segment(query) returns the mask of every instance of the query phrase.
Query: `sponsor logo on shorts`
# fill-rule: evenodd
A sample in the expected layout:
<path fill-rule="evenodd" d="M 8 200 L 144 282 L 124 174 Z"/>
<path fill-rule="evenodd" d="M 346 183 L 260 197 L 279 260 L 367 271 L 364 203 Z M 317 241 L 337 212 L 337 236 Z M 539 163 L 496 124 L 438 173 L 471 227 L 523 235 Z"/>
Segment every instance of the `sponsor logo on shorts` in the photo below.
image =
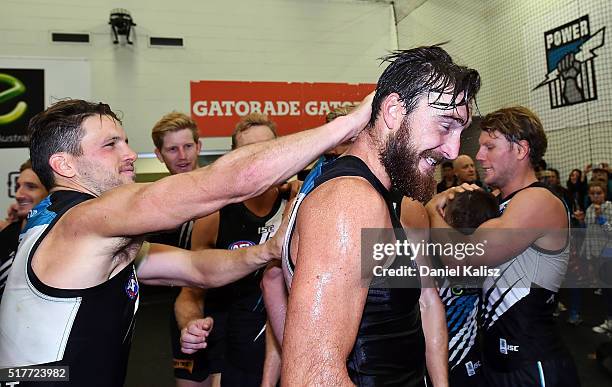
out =
<path fill-rule="evenodd" d="M 255 243 L 250 241 L 243 240 L 241 241 L 236 241 L 229 245 L 228 250 L 232 250 L 249 247 L 257 245 Z"/>
<path fill-rule="evenodd" d="M 184 369 L 191 373 L 193 372 L 194 362 L 194 360 L 182 359 L 173 359 L 173 368 L 176 369 Z"/>
<path fill-rule="evenodd" d="M 509 351 L 510 352 L 519 352 L 519 346 L 515 345 L 511 345 L 507 343 L 506 339 L 500 338 L 500 353 L 507 355 Z"/>
<path fill-rule="evenodd" d="M 472 376 L 476 375 L 476 370 L 481 367 L 481 362 L 479 361 L 474 362 L 470 361 L 469 361 L 465 363 L 465 365 L 468 376 Z"/>
<path fill-rule="evenodd" d="M 130 299 L 134 299 L 138 296 L 139 288 L 138 282 L 136 278 L 134 273 L 132 272 L 126 284 L 125 289 L 126 293 Z"/>

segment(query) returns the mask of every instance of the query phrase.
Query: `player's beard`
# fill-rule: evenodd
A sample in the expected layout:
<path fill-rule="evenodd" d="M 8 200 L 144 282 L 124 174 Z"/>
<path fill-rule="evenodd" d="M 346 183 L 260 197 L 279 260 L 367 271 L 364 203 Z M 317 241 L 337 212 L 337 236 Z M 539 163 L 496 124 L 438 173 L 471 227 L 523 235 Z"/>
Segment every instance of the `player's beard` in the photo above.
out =
<path fill-rule="evenodd" d="M 419 154 L 410 139 L 412 131 L 406 117 L 395 134 L 390 134 L 383 149 L 379 153 L 379 157 L 391 180 L 393 187 L 404 195 L 416 200 L 424 203 L 430 200 L 433 195 L 435 186 L 435 181 L 432 174 L 422 174 L 419 169 L 419 162 L 421 158 L 431 157 L 438 161 L 441 157 L 440 154 L 431 150 L 427 150 Z"/>
<path fill-rule="evenodd" d="M 130 178 L 121 176 L 118 172 L 110 171 L 105 170 L 101 165 L 84 158 L 80 158 L 77 167 L 82 179 L 86 186 L 96 194 L 100 195 L 105 192 L 116 187 L 133 182 Z"/>

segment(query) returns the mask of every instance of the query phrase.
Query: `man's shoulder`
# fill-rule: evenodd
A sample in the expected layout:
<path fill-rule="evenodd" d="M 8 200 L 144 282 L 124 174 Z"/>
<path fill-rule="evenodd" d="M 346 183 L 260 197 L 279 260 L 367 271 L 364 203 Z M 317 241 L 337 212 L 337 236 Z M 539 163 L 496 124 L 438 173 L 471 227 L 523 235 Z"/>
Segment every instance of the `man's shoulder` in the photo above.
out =
<path fill-rule="evenodd" d="M 504 211 L 503 216 L 520 217 L 524 219 L 527 217 L 536 221 L 542 227 L 554 226 L 562 221 L 564 225 L 567 221 L 567 210 L 562 200 L 546 187 L 529 187 L 520 191 L 513 197 L 508 206 Z"/>
<path fill-rule="evenodd" d="M 387 204 L 379 192 L 366 180 L 360 177 L 352 176 L 333 178 L 317 187 L 307 195 L 300 206 L 298 217 L 298 226 L 309 226 L 314 223 L 321 226 L 325 223 L 336 223 L 340 221 L 347 221 L 360 227 L 383 227 L 384 220 L 389 218 Z"/>
<path fill-rule="evenodd" d="M 374 186 L 363 177 L 359 176 L 341 176 L 329 180 L 314 188 L 307 196 L 304 202 L 313 205 L 323 205 L 327 203 L 333 203 L 361 208 L 369 207 L 371 203 L 363 201 L 370 200 L 379 201 L 384 203 L 384 199 Z"/>

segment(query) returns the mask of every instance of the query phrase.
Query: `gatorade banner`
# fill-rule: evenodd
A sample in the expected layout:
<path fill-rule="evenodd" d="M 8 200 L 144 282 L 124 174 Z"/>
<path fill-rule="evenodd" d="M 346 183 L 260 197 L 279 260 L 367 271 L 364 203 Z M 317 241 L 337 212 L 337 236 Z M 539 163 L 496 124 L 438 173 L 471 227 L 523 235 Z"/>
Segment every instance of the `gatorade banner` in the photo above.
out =
<path fill-rule="evenodd" d="M 191 81 L 191 116 L 197 122 L 201 137 L 221 137 L 230 136 L 241 117 L 251 113 L 261 113 L 266 115 L 277 124 L 278 134 L 283 135 L 319 126 L 325 123 L 325 116 L 335 108 L 358 103 L 368 94 L 375 89 L 376 84 L 318 83 L 256 82 L 226 81 Z"/>
<path fill-rule="evenodd" d="M 0 69 L 0 148 L 15 148 L 28 146 L 28 140 L 27 127 L 30 119 L 36 114 L 44 110 L 44 70 L 40 69 Z"/>

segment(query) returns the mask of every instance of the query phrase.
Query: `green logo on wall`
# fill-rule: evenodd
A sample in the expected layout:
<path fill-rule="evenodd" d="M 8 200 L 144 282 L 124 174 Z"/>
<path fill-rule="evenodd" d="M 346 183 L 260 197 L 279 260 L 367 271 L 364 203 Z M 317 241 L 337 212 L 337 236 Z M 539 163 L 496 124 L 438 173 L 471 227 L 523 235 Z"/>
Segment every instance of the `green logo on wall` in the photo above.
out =
<path fill-rule="evenodd" d="M 44 88 L 44 69 L 22 69 L 0 68 L 0 148 L 16 148 L 27 147 L 29 143 L 28 127 L 30 121 L 34 115 L 44 110 L 44 101 L 45 97 Z"/>
<path fill-rule="evenodd" d="M 23 94 L 26 90 L 25 85 L 17 78 L 5 73 L 0 73 L 0 84 L 8 85 L 9 88 L 0 92 L 0 104 L 11 100 Z M 7 125 L 21 118 L 27 109 L 27 103 L 23 101 L 19 101 L 16 105 L 13 110 L 5 114 L 0 114 L 0 125 Z"/>

